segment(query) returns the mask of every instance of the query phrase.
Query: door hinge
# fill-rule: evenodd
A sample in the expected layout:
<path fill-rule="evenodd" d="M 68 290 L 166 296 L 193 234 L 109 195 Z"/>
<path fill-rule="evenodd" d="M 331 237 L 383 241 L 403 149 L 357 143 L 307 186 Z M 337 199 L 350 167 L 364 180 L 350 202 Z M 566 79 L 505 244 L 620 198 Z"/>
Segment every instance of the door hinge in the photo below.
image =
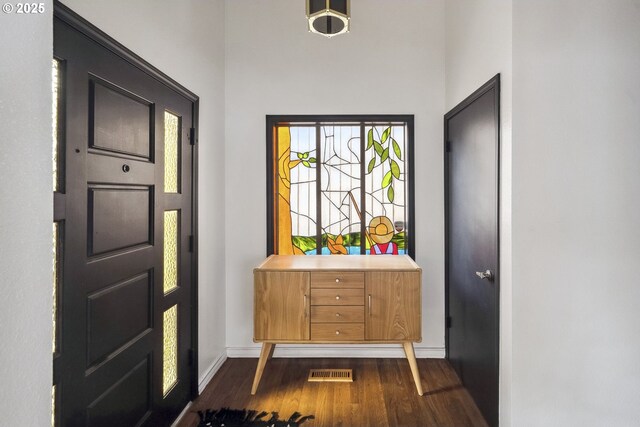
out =
<path fill-rule="evenodd" d="M 188 352 L 188 362 L 189 366 L 193 366 L 194 362 L 194 353 L 193 349 L 189 349 Z"/>
<path fill-rule="evenodd" d="M 193 252 L 194 248 L 194 237 L 195 236 L 191 235 L 189 237 L 189 243 L 188 241 L 189 248 L 189 252 Z"/>
<path fill-rule="evenodd" d="M 195 135 L 195 128 L 191 128 L 189 133 L 190 145 L 195 145 L 196 140 Z"/>
<path fill-rule="evenodd" d="M 452 320 L 451 316 L 447 316 L 446 319 L 446 328 L 451 328 L 452 324 Z"/>
<path fill-rule="evenodd" d="M 451 152 L 451 143 L 450 141 L 446 141 L 446 152 Z"/>

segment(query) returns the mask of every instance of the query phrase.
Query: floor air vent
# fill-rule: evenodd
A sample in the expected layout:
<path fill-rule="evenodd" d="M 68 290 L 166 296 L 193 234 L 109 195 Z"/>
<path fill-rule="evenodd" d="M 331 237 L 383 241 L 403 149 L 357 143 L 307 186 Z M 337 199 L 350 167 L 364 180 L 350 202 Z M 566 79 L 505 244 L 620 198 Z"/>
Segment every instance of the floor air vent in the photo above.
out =
<path fill-rule="evenodd" d="M 309 374 L 308 381 L 311 382 L 353 382 L 353 376 L 352 369 L 311 369 Z"/>

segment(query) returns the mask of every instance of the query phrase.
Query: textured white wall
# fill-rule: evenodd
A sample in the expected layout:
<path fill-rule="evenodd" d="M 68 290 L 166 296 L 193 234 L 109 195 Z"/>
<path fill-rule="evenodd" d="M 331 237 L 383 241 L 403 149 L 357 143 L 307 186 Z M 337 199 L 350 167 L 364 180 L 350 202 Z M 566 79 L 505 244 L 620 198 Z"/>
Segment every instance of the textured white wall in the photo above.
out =
<path fill-rule="evenodd" d="M 0 75 L 2 79 L 0 86 L 0 188 L 0 339 L 2 346 L 0 353 L 0 424 L 8 426 L 50 426 L 51 412 L 52 359 L 51 346 L 52 324 L 51 320 L 52 288 L 52 229 L 51 140 L 52 130 L 51 107 L 52 11 L 51 1 L 45 1 L 45 13 L 34 15 L 0 14 Z"/>
<path fill-rule="evenodd" d="M 271 114 L 415 114 L 416 250 L 417 261 L 423 268 L 423 342 L 418 345 L 418 355 L 443 355 L 444 335 L 443 206 L 442 117 L 444 110 L 444 2 L 415 0 L 398 2 L 374 0 L 352 2 L 352 33 L 329 39 L 306 31 L 304 2 L 287 0 L 243 1 L 228 0 L 226 4 L 226 165 L 226 201 L 227 343 L 230 355 L 257 355 L 257 345 L 253 344 L 253 297 L 252 270 L 266 255 L 266 165 L 265 116 Z M 350 349 L 345 353 L 331 352 L 348 356 L 358 350 Z M 316 354 L 328 354 L 326 348 Z"/>
<path fill-rule="evenodd" d="M 512 421 L 515 426 L 628 426 L 640 424 L 640 324 L 638 312 L 640 293 L 638 270 L 640 254 L 640 4 L 637 0 L 595 1 L 573 0 L 513 1 L 513 354 Z"/>
<path fill-rule="evenodd" d="M 199 374 L 202 381 L 210 368 L 225 351 L 224 313 L 225 309 L 225 251 L 222 244 L 225 235 L 224 182 L 224 2 L 220 0 L 203 2 L 195 0 L 177 2 L 168 0 L 138 0 L 134 2 L 123 0 L 98 1 L 64 0 L 65 4 L 137 54 L 192 91 L 200 97 L 199 154 L 199 234 Z"/>
<path fill-rule="evenodd" d="M 500 255 L 500 403 L 500 424 L 504 426 L 511 425 L 510 416 L 512 327 L 512 262 L 511 239 L 511 187 L 512 117 L 512 0 L 447 0 L 445 9 L 446 15 L 446 111 L 451 109 L 496 74 L 501 73 L 501 160 Z"/>

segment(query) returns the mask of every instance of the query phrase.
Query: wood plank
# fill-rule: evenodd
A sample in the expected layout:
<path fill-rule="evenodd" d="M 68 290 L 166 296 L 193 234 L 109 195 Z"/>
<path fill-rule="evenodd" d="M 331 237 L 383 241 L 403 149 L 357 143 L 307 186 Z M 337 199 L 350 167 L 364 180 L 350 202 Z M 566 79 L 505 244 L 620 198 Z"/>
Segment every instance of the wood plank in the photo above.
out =
<path fill-rule="evenodd" d="M 425 395 L 421 397 L 416 394 L 410 369 L 404 359 L 302 359 L 280 358 L 272 359 L 262 381 L 259 392 L 254 397 L 250 393 L 252 378 L 247 373 L 255 369 L 258 360 L 242 358 L 227 360 L 177 426 L 182 427 L 195 427 L 198 422 L 197 411 L 225 407 L 250 409 L 279 412 L 281 419 L 287 419 L 295 410 L 304 415 L 314 414 L 316 420 L 307 422 L 309 426 L 357 426 L 380 427 L 421 426 L 448 427 L 487 427 L 486 423 L 473 401 L 446 360 L 438 359 L 418 359 L 417 363 L 425 389 Z M 354 372 L 354 383 L 325 383 L 323 388 L 320 383 L 310 383 L 306 380 L 310 368 L 352 368 Z"/>

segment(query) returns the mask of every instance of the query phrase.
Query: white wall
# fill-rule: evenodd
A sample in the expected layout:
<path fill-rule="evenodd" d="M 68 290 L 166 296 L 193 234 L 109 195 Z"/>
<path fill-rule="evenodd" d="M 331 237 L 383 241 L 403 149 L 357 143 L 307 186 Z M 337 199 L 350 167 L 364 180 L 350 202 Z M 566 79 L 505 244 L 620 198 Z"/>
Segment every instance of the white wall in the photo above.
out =
<path fill-rule="evenodd" d="M 446 67 L 446 111 L 450 110 L 497 73 L 501 74 L 501 161 L 500 256 L 500 424 L 504 426 L 511 425 L 510 414 L 511 400 L 512 299 L 511 204 L 512 101 L 512 0 L 447 0 L 446 5 Z"/>
<path fill-rule="evenodd" d="M 100 1 L 64 0 L 65 4 L 124 45 L 192 91 L 200 97 L 199 152 L 199 234 L 199 363 L 198 370 L 201 382 L 205 381 L 211 368 L 225 352 L 224 314 L 225 310 L 225 280 L 224 249 L 220 243 L 224 241 L 225 228 L 224 193 L 224 18 L 224 1 L 203 1 L 193 0 L 176 2 L 169 0 L 138 0 L 134 2 L 123 0 Z"/>
<path fill-rule="evenodd" d="M 51 1 L 45 1 L 45 13 L 37 15 L 0 14 L 0 51 L 3 57 L 0 63 L 0 172 L 2 176 L 0 184 L 0 334 L 2 345 L 0 352 L 0 404 L 1 424 L 8 426 L 50 426 L 52 371 L 51 337 L 52 333 L 52 248 L 51 243 L 52 229 L 51 140 L 52 130 L 51 107 L 52 11 Z"/>
<path fill-rule="evenodd" d="M 226 4 L 226 164 L 226 201 L 227 343 L 230 356 L 258 356 L 257 345 L 252 343 L 253 313 L 252 269 L 266 256 L 266 165 L 265 115 L 273 114 L 415 114 L 416 248 L 417 261 L 423 268 L 423 342 L 416 347 L 418 356 L 444 356 L 443 188 L 442 117 L 444 109 L 444 1 L 403 0 L 402 2 L 374 0 L 352 2 L 352 33 L 329 39 L 306 31 L 304 2 L 287 0 L 253 1 L 228 0 Z M 286 352 L 276 350 L 276 356 L 285 354 L 402 355 L 402 351 L 396 346 L 389 351 L 372 352 L 361 347 L 344 352 L 334 349 L 302 349 Z"/>
<path fill-rule="evenodd" d="M 640 295 L 638 268 L 640 256 L 640 1 L 634 0 L 596 1 L 574 0 L 514 1 L 513 12 L 513 369 L 512 418 L 514 426 L 631 426 L 640 423 L 640 326 L 638 306 Z"/>

